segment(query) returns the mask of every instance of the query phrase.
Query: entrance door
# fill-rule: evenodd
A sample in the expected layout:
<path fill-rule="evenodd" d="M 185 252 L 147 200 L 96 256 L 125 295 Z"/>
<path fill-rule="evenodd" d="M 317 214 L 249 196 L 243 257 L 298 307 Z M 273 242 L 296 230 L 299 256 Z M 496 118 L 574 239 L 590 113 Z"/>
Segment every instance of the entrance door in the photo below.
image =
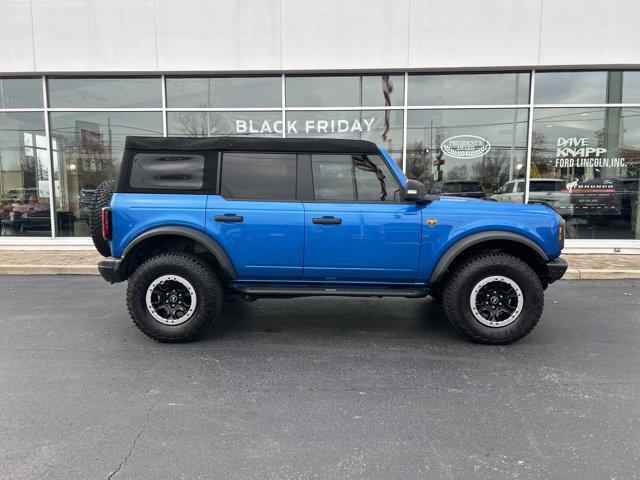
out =
<path fill-rule="evenodd" d="M 324 282 L 341 281 L 400 283 L 414 281 L 417 275 L 421 238 L 421 207 L 415 204 L 399 202 L 401 191 L 398 182 L 382 159 L 374 155 L 354 155 L 314 154 L 311 159 L 315 202 L 305 202 L 304 279 Z"/>

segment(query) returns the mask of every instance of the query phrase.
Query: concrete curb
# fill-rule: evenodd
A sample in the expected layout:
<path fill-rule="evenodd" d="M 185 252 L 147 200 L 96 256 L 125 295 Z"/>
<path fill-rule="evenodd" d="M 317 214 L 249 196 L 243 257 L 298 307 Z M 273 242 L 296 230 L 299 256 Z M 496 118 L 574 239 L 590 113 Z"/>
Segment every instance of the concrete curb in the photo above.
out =
<path fill-rule="evenodd" d="M 591 279 L 595 280 L 604 279 L 640 279 L 640 270 L 612 269 L 601 270 L 599 269 L 575 269 L 569 268 L 566 273 L 563 279 L 568 280 L 573 279 L 584 280 Z"/>
<path fill-rule="evenodd" d="M 98 275 L 99 273 L 96 265 L 0 265 L 0 275 L 84 275 Z"/>
<path fill-rule="evenodd" d="M 96 265 L 35 265 L 0 265 L 0 275 L 98 275 L 99 273 Z M 630 269 L 581 269 L 569 268 L 566 273 L 563 279 L 568 280 L 584 280 L 588 279 L 592 280 L 613 279 L 640 279 L 640 270 Z"/>

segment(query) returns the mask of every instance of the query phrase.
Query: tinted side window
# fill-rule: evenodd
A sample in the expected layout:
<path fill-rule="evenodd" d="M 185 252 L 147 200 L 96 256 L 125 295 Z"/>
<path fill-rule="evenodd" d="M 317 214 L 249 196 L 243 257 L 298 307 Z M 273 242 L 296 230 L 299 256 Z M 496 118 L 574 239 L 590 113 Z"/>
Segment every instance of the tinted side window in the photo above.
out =
<path fill-rule="evenodd" d="M 224 153 L 222 161 L 221 186 L 220 193 L 226 198 L 266 200 L 296 200 L 296 178 L 297 158 L 296 154 L 268 153 L 240 152 L 238 153 Z"/>
<path fill-rule="evenodd" d="M 351 155 L 312 155 L 312 169 L 315 200 L 322 200 L 355 201 L 355 196 Z"/>
<path fill-rule="evenodd" d="M 391 201 L 398 200 L 400 187 L 385 162 L 379 157 L 375 155 L 318 155 L 312 155 L 312 165 L 315 200 L 359 201 L 364 202 Z"/>
<path fill-rule="evenodd" d="M 204 168 L 205 160 L 203 155 L 191 154 L 174 154 L 140 153 L 134 156 L 131 172 L 130 183 L 131 188 L 144 189 L 183 190 L 197 190 L 202 189 L 204 180 Z"/>

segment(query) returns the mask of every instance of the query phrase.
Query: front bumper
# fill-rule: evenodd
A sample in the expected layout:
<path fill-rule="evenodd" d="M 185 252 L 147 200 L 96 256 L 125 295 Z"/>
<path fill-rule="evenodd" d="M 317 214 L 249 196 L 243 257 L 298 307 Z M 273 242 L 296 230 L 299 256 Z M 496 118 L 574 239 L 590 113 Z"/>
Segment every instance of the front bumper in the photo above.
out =
<path fill-rule="evenodd" d="M 565 273 L 568 267 L 567 261 L 561 258 L 557 258 L 553 260 L 546 263 L 549 279 L 549 283 L 552 283 L 560 279 Z"/>
<path fill-rule="evenodd" d="M 113 257 L 107 257 L 99 261 L 98 266 L 99 272 L 103 278 L 107 281 L 111 283 L 115 283 L 123 281 L 122 271 L 121 267 L 122 263 L 122 259 Z"/>

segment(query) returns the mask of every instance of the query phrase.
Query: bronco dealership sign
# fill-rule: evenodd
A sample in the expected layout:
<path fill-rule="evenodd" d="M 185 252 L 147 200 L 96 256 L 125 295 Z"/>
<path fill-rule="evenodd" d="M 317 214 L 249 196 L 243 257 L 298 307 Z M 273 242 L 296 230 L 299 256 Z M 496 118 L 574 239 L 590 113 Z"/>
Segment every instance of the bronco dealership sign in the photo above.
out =
<path fill-rule="evenodd" d="M 487 139 L 473 135 L 459 135 L 445 139 L 441 146 L 442 151 L 448 156 L 459 159 L 467 159 L 479 157 L 489 152 L 491 146 Z"/>

